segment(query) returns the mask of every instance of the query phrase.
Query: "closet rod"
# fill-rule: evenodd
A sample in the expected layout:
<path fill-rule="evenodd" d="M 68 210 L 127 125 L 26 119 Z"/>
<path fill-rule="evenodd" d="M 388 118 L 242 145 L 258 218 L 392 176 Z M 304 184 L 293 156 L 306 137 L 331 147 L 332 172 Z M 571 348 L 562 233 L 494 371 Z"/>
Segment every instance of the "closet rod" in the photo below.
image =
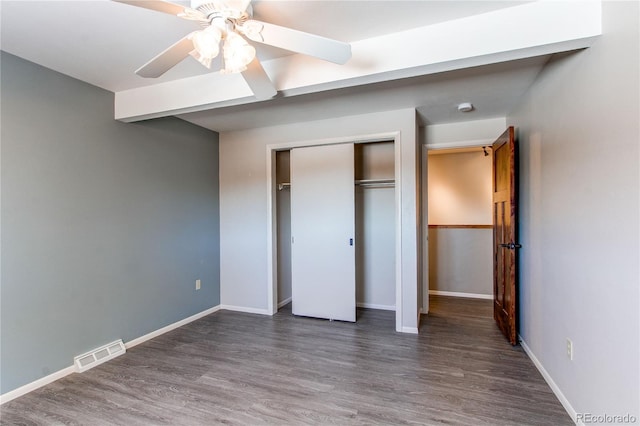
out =
<path fill-rule="evenodd" d="M 387 187 L 395 187 L 395 179 L 366 179 L 364 180 L 356 180 L 355 183 L 358 186 L 369 188 L 376 187 L 376 188 Z"/>
<path fill-rule="evenodd" d="M 364 180 L 356 180 L 354 185 L 365 187 L 395 187 L 395 179 L 366 179 Z M 291 183 L 286 182 L 284 183 L 278 183 L 278 190 L 280 191 L 285 189 L 289 189 L 291 187 Z"/>

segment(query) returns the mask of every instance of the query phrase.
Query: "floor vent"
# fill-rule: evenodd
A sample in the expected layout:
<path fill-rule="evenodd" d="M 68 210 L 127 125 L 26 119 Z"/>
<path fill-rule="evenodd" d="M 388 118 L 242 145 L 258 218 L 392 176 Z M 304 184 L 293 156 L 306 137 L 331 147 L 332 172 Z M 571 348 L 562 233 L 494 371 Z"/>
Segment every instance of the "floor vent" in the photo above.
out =
<path fill-rule="evenodd" d="M 125 353 L 126 349 L 122 340 L 118 340 L 95 349 L 84 354 L 74 357 L 74 362 L 77 372 L 82 372 L 101 364 L 116 357 Z"/>

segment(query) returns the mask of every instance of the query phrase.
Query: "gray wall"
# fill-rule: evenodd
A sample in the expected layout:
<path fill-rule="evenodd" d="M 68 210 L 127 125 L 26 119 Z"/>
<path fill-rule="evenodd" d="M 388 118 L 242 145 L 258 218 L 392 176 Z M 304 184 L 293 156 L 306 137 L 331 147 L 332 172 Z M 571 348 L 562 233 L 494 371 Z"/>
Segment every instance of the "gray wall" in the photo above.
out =
<path fill-rule="evenodd" d="M 1 59 L 1 121 L 2 260 L 1 287 L 1 390 L 2 394 L 73 364 L 74 356 L 121 337 L 125 342 L 219 304 L 218 135 L 174 118 L 137 124 L 124 124 L 113 120 L 113 94 L 3 53 Z M 202 290 L 195 291 L 195 279 L 202 279 Z"/>
<path fill-rule="evenodd" d="M 629 413 L 639 418 L 639 197 L 639 52 L 639 4 L 635 2 L 603 2 L 603 36 L 588 49 L 566 57 L 555 57 L 541 74 L 518 109 L 508 116 L 508 123 L 517 126 L 520 140 L 521 216 L 520 333 L 576 412 L 615 415 Z M 566 355 L 566 337 L 574 341 L 574 360 L 570 361 Z"/>

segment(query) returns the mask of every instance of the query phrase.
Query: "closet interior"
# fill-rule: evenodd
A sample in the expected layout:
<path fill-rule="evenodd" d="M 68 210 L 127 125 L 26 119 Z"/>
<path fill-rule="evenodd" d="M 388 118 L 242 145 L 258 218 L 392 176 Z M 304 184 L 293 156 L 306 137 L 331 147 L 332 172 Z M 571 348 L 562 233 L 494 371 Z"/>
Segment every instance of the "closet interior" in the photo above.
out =
<path fill-rule="evenodd" d="M 353 311 L 358 307 L 391 310 L 395 309 L 396 282 L 395 277 L 395 225 L 396 201 L 395 196 L 394 141 L 381 141 L 349 144 L 353 146 L 353 212 L 354 234 L 345 240 L 345 244 L 352 243 L 355 266 L 354 270 L 355 292 Z M 277 299 L 279 308 L 291 302 L 296 303 L 296 286 L 292 277 L 292 236 L 292 224 L 308 223 L 304 226 L 315 226 L 316 222 L 309 223 L 292 216 L 292 197 L 308 198 L 308 190 L 302 195 L 294 189 L 297 175 L 302 186 L 302 174 L 309 172 L 313 165 L 298 166 L 292 177 L 292 162 L 301 155 L 292 155 L 291 150 L 277 151 L 275 159 L 276 175 L 277 273 Z M 322 259 L 324 250 L 331 250 L 321 244 L 313 247 L 306 245 L 314 258 Z M 326 173 L 334 167 L 329 157 L 324 163 L 319 162 L 320 173 Z M 332 221 L 340 221 L 335 218 L 326 223 L 317 223 L 318 227 L 332 227 Z M 332 313 L 306 315 L 332 319 Z M 294 211 L 303 214 L 293 199 Z M 341 299 L 348 298 L 344 293 L 336 292 Z M 319 150 L 318 157 L 324 154 L 321 146 Z M 312 152 L 307 148 L 294 148 L 294 150 L 305 150 Z M 319 294 L 313 296 L 320 299 L 326 295 Z M 327 180 L 331 180 L 331 172 L 327 176 Z M 301 280 L 306 280 L 303 272 Z M 322 286 L 321 282 L 313 286 Z M 335 188 L 336 194 L 340 188 Z M 295 276 L 301 276 L 299 271 Z"/>

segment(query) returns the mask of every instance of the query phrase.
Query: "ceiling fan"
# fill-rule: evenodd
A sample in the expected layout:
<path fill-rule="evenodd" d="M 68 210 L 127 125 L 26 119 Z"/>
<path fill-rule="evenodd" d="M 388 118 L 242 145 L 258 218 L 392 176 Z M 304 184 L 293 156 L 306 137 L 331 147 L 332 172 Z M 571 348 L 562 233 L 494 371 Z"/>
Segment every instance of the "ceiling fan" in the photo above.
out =
<path fill-rule="evenodd" d="M 276 90 L 256 56 L 256 49 L 246 41 L 248 40 L 311 56 L 338 64 L 345 64 L 351 58 L 351 48 L 350 44 L 308 33 L 252 19 L 251 0 L 191 0 L 191 7 L 160 0 L 112 0 L 117 2 L 170 14 L 199 23 L 202 29 L 192 32 L 165 50 L 138 69 L 135 74 L 149 78 L 157 78 L 186 58 L 191 55 L 206 67 L 211 69 L 214 58 L 219 57 L 222 61 L 221 73 L 241 73 L 251 90 L 258 99 L 268 99 L 276 95 Z"/>

